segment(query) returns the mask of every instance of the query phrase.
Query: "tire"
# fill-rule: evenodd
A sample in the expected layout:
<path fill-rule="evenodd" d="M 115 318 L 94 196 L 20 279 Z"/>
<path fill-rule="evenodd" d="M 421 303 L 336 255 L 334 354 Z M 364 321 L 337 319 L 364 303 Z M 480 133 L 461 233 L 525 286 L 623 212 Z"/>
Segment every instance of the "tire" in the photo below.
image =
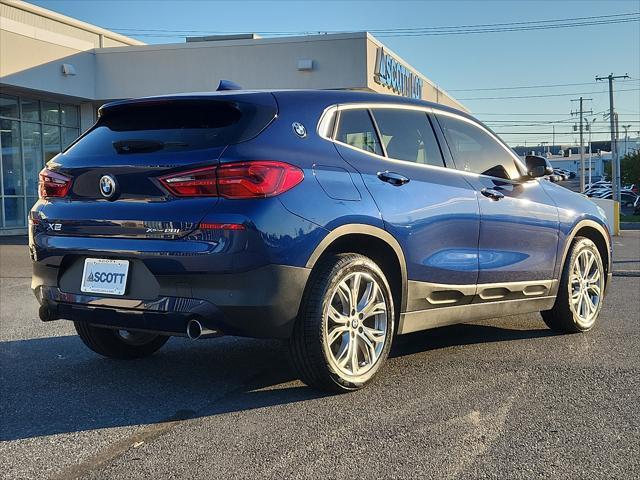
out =
<path fill-rule="evenodd" d="M 169 336 L 166 336 L 143 332 L 124 331 L 97 327 L 84 322 L 74 322 L 75 329 L 85 345 L 93 351 L 103 356 L 115 359 L 128 360 L 142 358 L 152 355 L 168 341 Z"/>
<path fill-rule="evenodd" d="M 551 310 L 541 312 L 542 318 L 549 328 L 557 332 L 566 333 L 576 333 L 589 331 L 595 325 L 601 309 L 605 285 L 605 274 L 601 256 L 596 246 L 590 239 L 583 237 L 576 237 L 573 242 L 570 253 L 564 265 L 558 292 L 554 306 Z M 591 258 L 594 262 L 587 268 L 583 261 L 589 263 Z M 586 279 L 582 273 L 588 268 Z"/>
<path fill-rule="evenodd" d="M 359 389 L 370 383 L 385 361 L 390 350 L 394 331 L 394 309 L 392 293 L 385 275 L 375 262 L 361 254 L 345 253 L 331 255 L 321 260 L 314 269 L 305 290 L 300 310 L 289 345 L 291 360 L 302 381 L 313 388 L 334 392 L 345 392 Z M 353 303 L 354 295 L 358 300 Z M 351 307 L 356 302 L 356 309 Z"/>

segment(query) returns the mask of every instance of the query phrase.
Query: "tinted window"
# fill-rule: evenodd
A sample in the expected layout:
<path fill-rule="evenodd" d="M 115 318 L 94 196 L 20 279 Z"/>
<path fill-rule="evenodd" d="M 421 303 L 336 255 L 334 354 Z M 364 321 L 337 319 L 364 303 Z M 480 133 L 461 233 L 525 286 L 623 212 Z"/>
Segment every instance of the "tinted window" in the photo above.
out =
<path fill-rule="evenodd" d="M 340 116 L 336 136 L 336 140 L 360 149 L 380 155 L 382 155 L 382 150 L 368 111 L 364 110 L 347 110 L 340 112 Z"/>
<path fill-rule="evenodd" d="M 425 112 L 413 110 L 389 109 L 375 109 L 373 113 L 382 137 L 382 141 L 385 146 L 387 154 L 390 158 L 438 166 L 444 166 L 442 156 L 434 133 L 429 120 Z"/>
<path fill-rule="evenodd" d="M 184 99 L 143 103 L 126 103 L 106 108 L 93 128 L 66 152 L 69 156 L 114 152 L 119 154 L 138 153 L 149 153 L 160 150 L 192 150 L 217 147 L 241 142 L 252 138 L 265 128 L 278 112 L 274 106 L 237 101 L 203 100 L 188 100 Z"/>
<path fill-rule="evenodd" d="M 439 115 L 438 119 L 442 126 L 448 143 L 451 149 L 457 169 L 501 178 L 514 179 L 520 176 L 512 157 L 496 140 L 483 130 L 467 122 L 443 115 Z"/>

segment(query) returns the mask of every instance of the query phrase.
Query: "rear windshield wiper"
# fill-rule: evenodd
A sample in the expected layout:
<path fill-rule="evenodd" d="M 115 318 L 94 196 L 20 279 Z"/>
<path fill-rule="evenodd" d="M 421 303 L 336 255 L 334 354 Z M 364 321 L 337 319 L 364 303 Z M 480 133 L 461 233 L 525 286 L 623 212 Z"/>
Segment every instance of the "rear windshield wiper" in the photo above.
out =
<path fill-rule="evenodd" d="M 143 153 L 149 153 L 161 150 L 170 147 L 187 147 L 189 144 L 182 142 L 166 142 L 151 140 L 138 140 L 133 139 L 129 140 L 113 141 L 113 145 L 118 154 Z"/>

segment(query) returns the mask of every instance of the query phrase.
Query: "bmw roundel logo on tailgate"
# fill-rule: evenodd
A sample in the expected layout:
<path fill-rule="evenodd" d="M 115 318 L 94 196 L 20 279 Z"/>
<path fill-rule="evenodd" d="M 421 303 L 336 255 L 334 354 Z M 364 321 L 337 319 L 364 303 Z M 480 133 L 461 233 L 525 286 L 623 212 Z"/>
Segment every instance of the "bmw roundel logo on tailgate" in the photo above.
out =
<path fill-rule="evenodd" d="M 103 175 L 100 179 L 99 184 L 100 192 L 105 198 L 110 199 L 114 197 L 116 193 L 117 185 L 115 178 L 113 176 L 106 174 L 108 175 Z"/>

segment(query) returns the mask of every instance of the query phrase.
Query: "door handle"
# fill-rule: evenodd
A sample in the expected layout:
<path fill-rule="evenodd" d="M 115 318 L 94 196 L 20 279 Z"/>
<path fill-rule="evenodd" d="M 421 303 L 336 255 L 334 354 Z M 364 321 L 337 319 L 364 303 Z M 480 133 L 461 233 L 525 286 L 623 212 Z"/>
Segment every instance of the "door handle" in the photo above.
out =
<path fill-rule="evenodd" d="M 486 197 L 496 201 L 501 199 L 504 198 L 504 194 L 494 189 L 488 188 L 483 188 L 480 193 Z"/>
<path fill-rule="evenodd" d="M 394 172 L 385 171 L 383 172 L 378 172 L 377 175 L 379 179 L 390 184 L 394 186 L 401 186 L 409 182 L 411 180 L 404 176 Z"/>

